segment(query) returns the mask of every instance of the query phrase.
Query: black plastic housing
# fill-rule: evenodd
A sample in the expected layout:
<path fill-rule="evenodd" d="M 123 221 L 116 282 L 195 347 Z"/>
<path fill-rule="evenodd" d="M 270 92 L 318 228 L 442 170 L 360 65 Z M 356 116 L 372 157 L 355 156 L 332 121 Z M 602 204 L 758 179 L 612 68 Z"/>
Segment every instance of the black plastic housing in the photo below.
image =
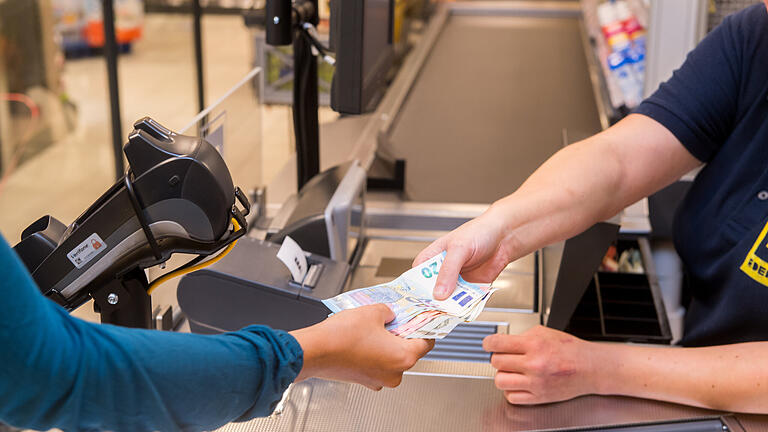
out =
<path fill-rule="evenodd" d="M 244 215 L 235 207 L 236 189 L 224 160 L 215 148 L 204 139 L 176 134 L 146 116 L 136 122 L 124 151 L 130 166 L 129 171 L 67 227 L 50 217 L 40 219 L 24 231 L 22 241 L 15 247 L 42 292 L 70 310 L 79 306 L 102 287 L 125 277 L 128 273 L 164 262 L 174 253 L 210 255 L 245 233 L 246 226 Z M 96 237 L 100 250 L 82 262 L 75 262 L 69 255 Z M 229 229 L 232 218 L 239 220 L 241 229 L 233 233 Z M 241 193 L 236 197 L 247 213 L 249 206 Z"/>
<path fill-rule="evenodd" d="M 291 0 L 267 0 L 265 7 L 266 18 L 265 21 L 266 43 L 273 46 L 289 45 L 293 42 L 292 33 L 292 4 Z"/>
<path fill-rule="evenodd" d="M 360 114 L 374 110 L 384 93 L 387 83 L 387 77 L 392 65 L 394 57 L 393 40 L 394 0 L 332 0 L 331 5 L 330 30 L 330 47 L 336 54 L 335 72 L 331 92 L 331 106 L 333 110 L 345 114 Z"/>

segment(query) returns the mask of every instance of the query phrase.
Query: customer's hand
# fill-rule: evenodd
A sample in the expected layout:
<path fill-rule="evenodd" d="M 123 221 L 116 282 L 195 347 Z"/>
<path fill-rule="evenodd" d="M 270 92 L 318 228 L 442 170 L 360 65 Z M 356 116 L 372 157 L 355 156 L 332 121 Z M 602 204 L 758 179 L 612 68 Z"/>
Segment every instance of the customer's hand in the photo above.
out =
<path fill-rule="evenodd" d="M 483 348 L 492 354 L 491 363 L 497 370 L 495 381 L 496 386 L 503 391 L 508 402 L 522 405 L 546 403 L 566 400 L 585 394 L 597 393 L 595 370 L 596 365 L 592 355 L 596 350 L 593 343 L 582 340 L 562 332 L 541 326 L 537 326 L 519 335 L 505 335 L 497 334 L 486 337 L 483 342 Z"/>
<path fill-rule="evenodd" d="M 403 339 L 388 332 L 383 326 L 394 318 L 394 314 L 385 304 L 376 304 L 342 311 L 316 325 L 291 332 L 302 347 L 304 354 L 304 365 L 296 381 L 312 377 L 358 383 L 375 390 L 379 390 L 383 387 L 395 387 L 400 384 L 403 372 L 409 369 L 434 346 L 434 342 L 421 339 Z"/>
<path fill-rule="evenodd" d="M 445 300 L 454 291 L 460 272 L 466 281 L 489 283 L 495 279 L 512 259 L 514 254 L 503 228 L 502 216 L 489 211 L 479 217 L 464 224 L 455 230 L 435 241 L 421 252 L 414 260 L 413 267 L 446 250 L 446 255 L 439 272 L 433 294 L 434 298 L 438 300 Z"/>

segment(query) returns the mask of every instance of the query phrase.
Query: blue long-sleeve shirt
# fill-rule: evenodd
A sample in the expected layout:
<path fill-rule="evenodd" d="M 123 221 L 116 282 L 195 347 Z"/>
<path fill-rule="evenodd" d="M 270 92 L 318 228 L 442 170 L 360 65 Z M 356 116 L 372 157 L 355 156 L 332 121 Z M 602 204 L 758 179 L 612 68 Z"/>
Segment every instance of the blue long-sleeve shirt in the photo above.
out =
<path fill-rule="evenodd" d="M 262 326 L 251 326 L 236 332 L 210 336 L 132 329 L 90 323 L 70 316 L 65 310 L 40 294 L 33 280 L 15 253 L 0 235 L 0 421 L 11 425 L 42 430 L 55 427 L 65 430 L 163 431 L 212 429 L 230 421 L 268 415 L 303 366 L 303 351 L 292 335 Z"/>

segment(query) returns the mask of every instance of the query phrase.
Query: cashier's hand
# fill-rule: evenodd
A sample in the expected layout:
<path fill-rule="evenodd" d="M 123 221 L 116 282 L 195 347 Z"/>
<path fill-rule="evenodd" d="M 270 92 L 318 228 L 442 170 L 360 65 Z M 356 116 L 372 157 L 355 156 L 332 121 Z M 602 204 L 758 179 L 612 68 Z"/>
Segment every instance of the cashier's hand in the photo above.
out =
<path fill-rule="evenodd" d="M 498 216 L 487 212 L 482 215 L 464 224 L 455 230 L 435 241 L 421 252 L 414 260 L 413 267 L 446 250 L 446 255 L 439 272 L 433 294 L 435 299 L 442 300 L 447 299 L 455 289 L 459 273 L 463 275 L 464 279 L 470 282 L 491 283 L 514 257 L 514 252 L 511 247 L 506 234 L 503 230 Z"/>
<path fill-rule="evenodd" d="M 593 370 L 597 365 L 591 359 L 592 348 L 591 343 L 562 332 L 541 326 L 537 326 L 520 335 L 507 335 L 497 334 L 486 337 L 483 342 L 483 348 L 492 354 L 491 363 L 497 370 L 495 381 L 496 386 L 503 391 L 508 402 L 519 405 L 539 404 L 567 400 L 578 396 L 597 392 Z"/>
<path fill-rule="evenodd" d="M 388 332 L 383 326 L 394 318 L 394 313 L 385 304 L 376 304 L 342 311 L 313 326 L 291 332 L 302 347 L 304 354 L 304 365 L 296 381 L 313 377 L 357 383 L 378 391 L 383 387 L 395 387 L 400 384 L 403 372 L 409 369 L 434 346 L 434 342 L 421 339 L 403 339 Z"/>

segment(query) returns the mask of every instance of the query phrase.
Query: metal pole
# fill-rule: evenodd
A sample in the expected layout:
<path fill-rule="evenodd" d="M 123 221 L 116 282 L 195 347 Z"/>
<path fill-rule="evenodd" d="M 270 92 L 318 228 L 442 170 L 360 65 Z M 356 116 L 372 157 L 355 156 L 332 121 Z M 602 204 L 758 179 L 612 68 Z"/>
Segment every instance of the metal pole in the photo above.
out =
<path fill-rule="evenodd" d="M 317 60 L 311 50 L 311 43 L 296 30 L 293 43 L 294 67 L 293 106 L 294 129 L 296 144 L 297 168 L 297 180 L 299 190 L 318 173 L 320 165 L 319 156 L 318 89 L 318 69 Z M 304 0 L 313 4 L 313 16 L 308 21 L 316 26 L 318 22 L 318 0 Z"/>
<path fill-rule="evenodd" d="M 302 36 L 297 36 L 293 42 L 294 56 L 294 74 L 293 105 L 294 130 L 296 142 L 298 186 L 299 190 L 319 172 L 319 136 L 318 113 L 318 90 L 317 83 L 318 75 L 316 58 L 312 55 L 310 43 Z"/>
<path fill-rule="evenodd" d="M 123 160 L 122 145 L 122 135 L 120 105 L 118 83 L 117 60 L 117 45 L 114 22 L 113 0 L 102 0 L 104 35 L 104 51 L 107 68 L 107 73 L 109 93 L 112 135 L 115 169 L 117 179 L 121 178 L 124 174 L 125 168 Z"/>
<path fill-rule="evenodd" d="M 202 43 L 202 33 L 201 24 L 202 10 L 200 4 L 200 0 L 192 0 L 193 23 L 195 62 L 197 81 L 198 111 L 205 109 L 204 82 L 203 60 Z"/>

